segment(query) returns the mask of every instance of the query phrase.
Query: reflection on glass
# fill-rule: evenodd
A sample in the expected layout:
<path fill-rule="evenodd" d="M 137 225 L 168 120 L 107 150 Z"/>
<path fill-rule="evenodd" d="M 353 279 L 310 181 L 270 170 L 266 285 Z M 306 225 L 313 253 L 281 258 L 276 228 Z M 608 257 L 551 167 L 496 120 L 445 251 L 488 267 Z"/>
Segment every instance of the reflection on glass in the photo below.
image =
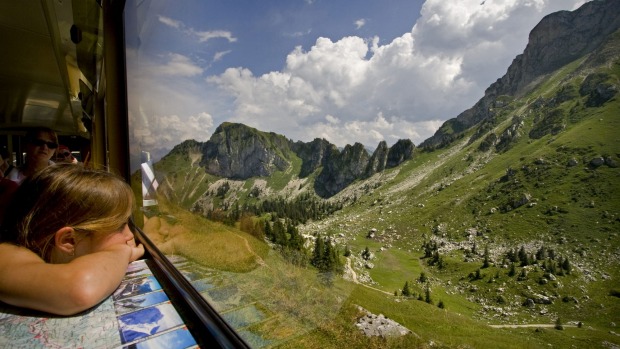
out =
<path fill-rule="evenodd" d="M 204 151 L 199 143 L 185 138 L 183 134 L 178 134 L 170 124 L 179 121 L 164 115 L 178 115 L 188 110 L 167 110 L 172 103 L 152 99 L 154 89 L 175 86 L 169 97 L 183 99 L 185 94 L 196 93 L 187 87 L 200 88 L 194 83 L 184 85 L 178 81 L 191 80 L 181 77 L 173 78 L 174 72 L 158 70 L 152 62 L 175 51 L 174 42 L 164 40 L 168 46 L 158 46 L 162 40 L 158 36 L 166 37 L 165 26 L 166 11 L 173 9 L 157 1 L 126 1 L 127 56 L 132 169 L 135 173 L 133 186 L 142 200 L 144 216 L 143 229 L 148 236 L 194 286 L 197 290 L 250 345 L 257 348 L 294 342 L 330 324 L 337 316 L 354 286 L 335 273 L 323 273 L 317 277 L 317 270 L 309 265 L 313 244 L 310 240 L 305 246 L 298 232 L 288 223 L 270 220 L 272 216 L 254 212 L 239 214 L 242 210 L 229 195 L 233 189 L 245 185 L 240 181 L 231 180 L 210 175 L 200 166 Z M 144 279 L 142 283 L 121 288 L 128 304 L 154 301 L 136 295 L 141 288 L 152 286 L 152 280 Z M 276 247 L 265 235 L 265 226 L 274 227 L 287 240 L 295 240 L 295 247 Z M 127 319 L 123 330 L 129 339 L 152 330 L 143 328 Z M 202 196 L 214 193 L 226 198 L 216 206 L 200 205 Z M 248 196 L 256 198 L 260 191 L 262 179 L 258 178 L 246 191 Z M 163 143 L 178 145 L 177 152 L 162 149 Z"/>

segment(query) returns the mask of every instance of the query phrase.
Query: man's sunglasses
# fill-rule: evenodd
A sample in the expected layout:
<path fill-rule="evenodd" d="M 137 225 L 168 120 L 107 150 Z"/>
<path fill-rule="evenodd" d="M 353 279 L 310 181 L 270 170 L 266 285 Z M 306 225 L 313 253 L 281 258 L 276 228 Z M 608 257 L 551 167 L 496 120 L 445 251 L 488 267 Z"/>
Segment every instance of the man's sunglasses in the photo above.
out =
<path fill-rule="evenodd" d="M 58 157 L 70 157 L 71 155 L 71 153 L 69 152 L 60 152 L 62 153 L 58 153 L 57 156 Z"/>
<path fill-rule="evenodd" d="M 32 139 L 30 143 L 36 146 L 41 147 L 46 144 L 48 148 L 51 149 L 56 149 L 58 146 L 58 144 L 54 142 L 51 142 L 40 139 Z"/>

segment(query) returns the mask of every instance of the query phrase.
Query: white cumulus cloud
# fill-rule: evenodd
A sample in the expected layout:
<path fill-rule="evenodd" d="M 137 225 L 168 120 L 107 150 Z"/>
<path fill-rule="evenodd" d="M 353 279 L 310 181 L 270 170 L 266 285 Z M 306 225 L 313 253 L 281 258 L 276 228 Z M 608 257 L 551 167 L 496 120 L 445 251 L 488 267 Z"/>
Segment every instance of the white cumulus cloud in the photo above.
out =
<path fill-rule="evenodd" d="M 220 75 L 209 77 L 207 81 L 216 85 L 234 100 L 234 107 L 228 118 L 264 130 L 281 133 L 292 139 L 308 141 L 316 137 L 322 137 L 339 146 L 360 142 L 371 148 L 382 140 L 392 143 L 401 138 L 410 138 L 416 145 L 433 134 L 444 121 L 471 107 L 483 94 L 485 88 L 505 73 L 513 58 L 525 49 L 529 32 L 546 14 L 560 10 L 573 10 L 585 1 L 579 0 L 515 0 L 495 1 L 465 0 L 459 1 L 427 0 L 416 23 L 412 23 L 412 30 L 383 45 L 378 38 L 367 39 L 353 36 L 340 38 L 319 37 L 308 51 L 299 46 L 287 55 L 285 68 L 256 77 L 246 68 L 230 68 Z M 357 21 L 356 25 L 360 27 L 365 23 Z"/>

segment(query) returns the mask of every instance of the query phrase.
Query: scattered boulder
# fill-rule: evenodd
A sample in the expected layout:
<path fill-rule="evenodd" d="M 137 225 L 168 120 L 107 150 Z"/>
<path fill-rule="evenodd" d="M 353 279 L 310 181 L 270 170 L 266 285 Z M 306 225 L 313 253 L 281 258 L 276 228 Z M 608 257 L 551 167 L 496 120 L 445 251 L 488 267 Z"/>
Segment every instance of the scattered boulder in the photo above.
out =
<path fill-rule="evenodd" d="M 368 312 L 366 315 L 357 320 L 356 327 L 359 329 L 368 337 L 378 336 L 383 338 L 403 336 L 413 332 L 398 323 L 386 317 L 382 314 L 376 315 Z"/>
<path fill-rule="evenodd" d="M 605 159 L 602 157 L 598 157 L 591 159 L 590 164 L 593 167 L 597 168 L 605 164 Z"/>
<path fill-rule="evenodd" d="M 604 161 L 606 165 L 613 168 L 617 168 L 618 166 L 617 162 L 615 160 L 608 156 L 609 157 L 605 157 Z"/>
<path fill-rule="evenodd" d="M 579 163 L 577 159 L 573 158 L 568 161 L 568 166 L 571 167 L 577 166 Z"/>

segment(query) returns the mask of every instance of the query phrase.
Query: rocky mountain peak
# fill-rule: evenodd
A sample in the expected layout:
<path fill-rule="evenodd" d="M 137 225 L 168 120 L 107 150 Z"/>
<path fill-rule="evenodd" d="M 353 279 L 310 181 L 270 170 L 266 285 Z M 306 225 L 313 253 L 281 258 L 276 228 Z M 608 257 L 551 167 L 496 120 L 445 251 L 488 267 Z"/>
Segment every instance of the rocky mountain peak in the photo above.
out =
<path fill-rule="evenodd" d="M 433 136 L 423 142 L 420 147 L 431 149 L 444 146 L 451 142 L 463 132 L 485 120 L 490 119 L 494 116 L 493 110 L 499 97 L 503 96 L 520 97 L 535 87 L 538 81 L 546 75 L 567 64 L 581 58 L 585 57 L 598 49 L 605 43 L 609 36 L 620 28 L 620 1 L 614 0 L 589 1 L 574 11 L 561 11 L 547 15 L 530 33 L 528 43 L 523 53 L 517 56 L 509 67 L 506 74 L 486 89 L 485 94 L 473 107 L 463 112 L 456 117 L 445 122 Z"/>
<path fill-rule="evenodd" d="M 230 123 L 222 123 L 215 131 L 209 140 L 203 146 L 203 156 L 200 165 L 204 167 L 208 173 L 223 177 L 237 179 L 245 179 L 256 176 L 268 176 L 278 170 L 282 171 L 291 165 L 286 152 L 289 148 L 289 141 L 283 136 L 272 133 L 265 133 L 242 124 Z"/>

